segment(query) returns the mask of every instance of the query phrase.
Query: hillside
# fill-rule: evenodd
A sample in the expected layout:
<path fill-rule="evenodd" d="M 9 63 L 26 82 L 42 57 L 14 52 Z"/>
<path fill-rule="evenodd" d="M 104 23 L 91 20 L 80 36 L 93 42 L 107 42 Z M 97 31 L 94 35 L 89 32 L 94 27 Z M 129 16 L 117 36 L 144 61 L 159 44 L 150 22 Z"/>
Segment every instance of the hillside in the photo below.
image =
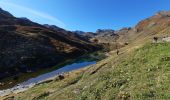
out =
<path fill-rule="evenodd" d="M 111 45 L 111 49 L 115 49 L 115 45 L 122 47 L 127 46 L 124 44 L 128 44 L 139 45 L 146 42 L 151 41 L 152 41 L 153 37 L 159 37 L 159 39 L 163 38 L 164 37 L 168 37 L 170 32 L 170 15 L 169 11 L 161 11 L 150 17 L 139 22 L 136 26 L 132 27 L 126 27 L 119 30 L 114 31 L 110 32 L 108 32 L 109 30 L 102 31 L 102 29 L 99 33 L 101 33 L 94 36 L 89 35 L 92 37 L 92 40 L 95 40 L 99 42 L 100 43 L 109 43 Z M 97 33 L 99 32 L 95 32 Z M 87 34 L 88 36 L 88 33 Z"/>
<path fill-rule="evenodd" d="M 18 100 L 22 100 L 26 98 L 29 100 L 40 100 L 38 99 L 53 100 L 55 99 L 60 100 L 114 100 L 112 99 L 121 100 L 154 100 L 166 100 L 170 99 L 170 95 L 168 91 L 170 91 L 170 76 L 169 67 L 170 65 L 169 60 L 170 54 L 169 50 L 170 48 L 170 44 L 167 40 L 170 34 L 170 18 L 168 12 L 159 12 L 153 16 L 144 20 L 140 22 L 133 28 L 124 28 L 115 32 L 119 38 L 114 38 L 113 44 L 122 44 L 129 43 L 119 48 L 120 54 L 116 56 L 115 49 L 109 52 L 109 57 L 99 62 L 95 65 L 90 66 L 80 70 L 74 71 L 64 75 L 65 78 L 61 80 L 57 78 L 49 82 L 38 85 L 22 93 L 16 94 L 12 94 L 6 98 L 10 98 Z M 155 42 L 153 37 L 157 37 L 158 40 Z"/>
<path fill-rule="evenodd" d="M 0 10 L 0 79 L 2 79 L 9 76 L 13 76 L 20 73 L 24 73 L 36 71 L 43 68 L 48 68 L 53 66 L 67 59 L 74 58 L 83 54 L 94 51 L 101 48 L 98 46 L 84 39 L 78 35 L 69 31 L 60 28 L 56 29 L 55 30 L 50 27 L 49 27 L 35 23 L 26 18 L 17 18 L 12 15 L 8 12 L 1 9 Z"/>
<path fill-rule="evenodd" d="M 119 55 L 116 55 L 116 50 L 114 49 L 108 53 L 109 57 L 101 61 L 94 65 L 78 70 L 68 73 L 64 75 L 64 79 L 55 78 L 49 82 L 38 85 L 22 93 L 12 94 L 4 98 L 19 100 L 79 100 L 170 100 L 170 93 L 169 95 L 170 87 L 170 80 L 169 76 L 170 72 L 170 50 L 169 35 L 170 27 L 169 25 L 170 21 L 169 12 L 160 12 L 155 15 L 140 22 L 133 28 L 125 28 L 116 32 L 119 36 L 114 43 L 124 44 L 118 51 L 120 51 Z M 154 41 L 154 36 L 159 40 Z M 128 43 L 126 45 L 124 43 Z"/>
<path fill-rule="evenodd" d="M 114 55 L 102 61 L 97 63 L 97 64 L 78 71 L 75 71 L 65 75 L 65 79 L 61 80 L 56 79 L 49 83 L 45 83 L 30 89 L 23 93 L 16 95 L 14 94 L 16 100 L 37 100 L 41 99 L 50 100 L 79 100 L 111 100 L 115 99 L 128 100 L 135 99 L 142 100 L 147 99 L 162 100 L 166 100 L 170 99 L 170 95 L 168 91 L 170 91 L 169 67 L 170 67 L 169 59 L 170 55 L 169 48 L 170 50 L 170 43 L 163 43 L 153 44 L 149 43 L 143 47 L 129 52 L 125 52 L 118 56 Z"/>

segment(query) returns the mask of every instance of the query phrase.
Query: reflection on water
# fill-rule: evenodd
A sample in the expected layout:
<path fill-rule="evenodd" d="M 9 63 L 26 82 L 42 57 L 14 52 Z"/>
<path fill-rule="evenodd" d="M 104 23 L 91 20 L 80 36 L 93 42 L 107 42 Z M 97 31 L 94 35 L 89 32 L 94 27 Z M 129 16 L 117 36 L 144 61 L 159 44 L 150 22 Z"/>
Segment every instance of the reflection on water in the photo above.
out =
<path fill-rule="evenodd" d="M 57 75 L 62 73 L 67 72 L 81 68 L 91 65 L 96 63 L 96 61 L 91 61 L 87 62 L 87 61 L 85 62 L 79 62 L 73 63 L 69 65 L 67 65 L 61 68 L 51 72 L 44 74 L 38 76 L 34 78 L 32 78 L 22 83 L 17 85 L 12 88 L 11 88 L 4 90 L 0 90 L 0 97 L 8 95 L 11 93 L 19 93 L 25 91 L 30 88 L 34 86 L 39 83 L 40 83 L 44 80 L 51 78 Z"/>
<path fill-rule="evenodd" d="M 69 59 L 65 61 L 58 64 L 57 65 L 50 68 L 44 69 L 40 69 L 36 72 L 26 73 L 22 73 L 18 74 L 17 79 L 18 80 L 14 80 L 14 78 L 12 77 L 7 78 L 2 80 L 0 80 L 0 90 L 7 89 L 17 86 L 19 86 L 16 84 L 23 85 L 27 85 L 32 83 L 35 84 L 52 77 L 59 74 L 70 71 L 84 67 L 88 66 L 92 64 L 94 64 L 98 61 L 102 59 L 104 59 L 105 55 L 104 57 L 103 53 L 99 52 L 98 54 L 98 52 L 94 52 L 94 53 L 84 55 L 80 57 L 73 59 Z M 2 82 L 3 84 L 3 85 L 1 84 Z"/>
<path fill-rule="evenodd" d="M 81 68 L 91 65 L 96 63 L 96 61 L 93 61 L 89 62 L 84 62 L 78 63 L 74 63 L 70 65 L 67 65 L 61 68 L 51 72 L 44 74 L 41 75 L 37 77 L 33 78 L 30 79 L 20 84 L 23 85 L 27 85 L 33 83 L 37 83 L 41 81 L 45 80 L 52 77 L 62 73 L 67 72 Z"/>

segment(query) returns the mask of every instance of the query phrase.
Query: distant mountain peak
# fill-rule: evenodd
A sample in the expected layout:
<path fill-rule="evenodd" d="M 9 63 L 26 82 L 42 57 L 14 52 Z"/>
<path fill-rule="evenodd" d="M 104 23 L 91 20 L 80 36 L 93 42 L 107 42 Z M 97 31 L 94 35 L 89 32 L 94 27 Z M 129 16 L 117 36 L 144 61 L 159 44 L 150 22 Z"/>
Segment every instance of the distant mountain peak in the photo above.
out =
<path fill-rule="evenodd" d="M 19 19 L 22 19 L 26 21 L 30 21 L 31 20 L 26 17 L 22 17 Z"/>
<path fill-rule="evenodd" d="M 111 35 L 115 34 L 115 30 L 109 29 L 98 29 L 96 32 L 97 35 L 102 35 L 103 36 L 107 35 Z"/>
<path fill-rule="evenodd" d="M 115 31 L 116 30 L 108 29 L 99 29 L 95 32 L 97 33 L 101 33 L 108 32 L 114 33 Z"/>
<path fill-rule="evenodd" d="M 85 33 L 85 32 L 78 30 L 72 32 L 80 35 L 86 34 Z"/>
<path fill-rule="evenodd" d="M 65 30 L 55 25 L 44 24 L 43 26 L 46 26 L 44 27 L 49 28 L 56 31 L 59 30 Z"/>

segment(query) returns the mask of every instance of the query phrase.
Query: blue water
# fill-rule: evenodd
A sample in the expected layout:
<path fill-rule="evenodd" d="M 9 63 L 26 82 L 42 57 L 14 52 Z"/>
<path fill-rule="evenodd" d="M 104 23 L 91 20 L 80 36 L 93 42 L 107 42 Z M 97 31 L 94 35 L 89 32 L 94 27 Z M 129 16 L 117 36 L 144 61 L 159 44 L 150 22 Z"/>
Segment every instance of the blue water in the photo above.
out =
<path fill-rule="evenodd" d="M 92 61 L 90 62 L 84 62 L 72 63 L 74 64 L 67 65 L 61 68 L 51 72 L 44 74 L 41 75 L 34 78 L 32 78 L 20 84 L 21 85 L 28 85 L 32 83 L 38 83 L 39 82 L 47 79 L 55 76 L 59 74 L 71 71 L 85 67 L 93 64 L 96 64 L 96 61 Z"/>

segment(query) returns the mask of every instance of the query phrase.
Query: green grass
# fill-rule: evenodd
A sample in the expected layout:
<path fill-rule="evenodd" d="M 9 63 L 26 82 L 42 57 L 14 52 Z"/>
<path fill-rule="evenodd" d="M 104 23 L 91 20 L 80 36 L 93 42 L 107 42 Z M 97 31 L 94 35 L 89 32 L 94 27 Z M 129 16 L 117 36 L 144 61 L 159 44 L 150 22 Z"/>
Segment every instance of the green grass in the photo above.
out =
<path fill-rule="evenodd" d="M 126 52 L 118 56 L 114 55 L 97 63 L 97 64 L 90 67 L 87 67 L 85 71 L 79 72 L 73 72 L 65 79 L 61 81 L 54 81 L 50 83 L 34 87 L 23 93 L 17 95 L 15 99 L 24 100 L 36 98 L 48 100 L 115 100 L 113 99 L 120 100 L 170 100 L 170 43 L 160 43 L 158 44 L 148 44 L 138 49 L 133 51 L 129 54 Z M 48 93 L 50 94 L 44 96 L 44 94 Z"/>

